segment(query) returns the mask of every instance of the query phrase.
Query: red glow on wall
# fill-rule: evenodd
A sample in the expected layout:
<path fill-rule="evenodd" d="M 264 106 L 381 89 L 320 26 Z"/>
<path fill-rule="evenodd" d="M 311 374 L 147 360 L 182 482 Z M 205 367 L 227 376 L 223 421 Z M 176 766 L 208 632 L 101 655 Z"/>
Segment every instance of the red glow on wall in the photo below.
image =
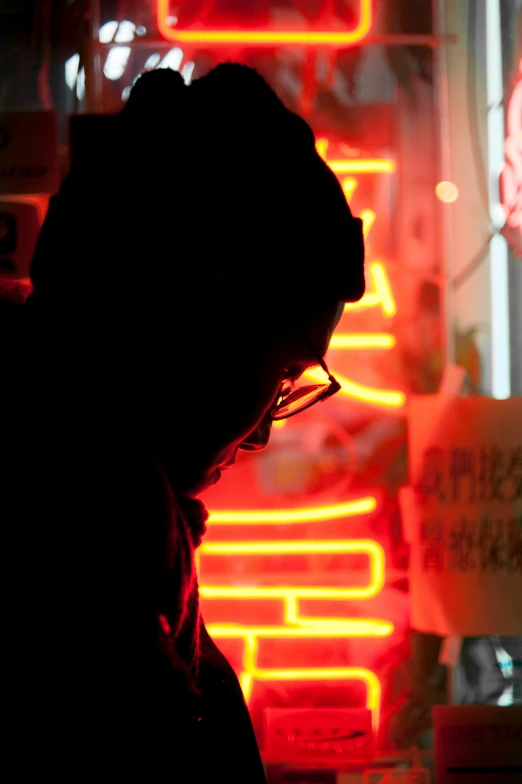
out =
<path fill-rule="evenodd" d="M 157 0 L 157 26 L 162 36 L 169 41 L 199 45 L 228 46 L 232 45 L 251 46 L 298 46 L 345 47 L 361 42 L 369 33 L 372 23 L 372 0 L 359 0 L 358 19 L 353 29 L 332 29 L 303 29 L 299 30 L 269 29 L 258 30 L 218 29 L 210 29 L 203 26 L 184 29 L 171 25 L 170 0 Z"/>

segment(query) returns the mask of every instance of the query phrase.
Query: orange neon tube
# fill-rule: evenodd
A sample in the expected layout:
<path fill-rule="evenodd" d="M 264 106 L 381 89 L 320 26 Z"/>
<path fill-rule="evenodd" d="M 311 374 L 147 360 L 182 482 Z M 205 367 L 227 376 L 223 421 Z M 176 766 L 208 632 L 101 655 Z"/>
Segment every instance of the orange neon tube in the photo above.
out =
<path fill-rule="evenodd" d="M 333 335 L 329 345 L 329 349 L 390 349 L 396 346 L 396 340 L 393 335 L 386 333 L 375 333 L 377 334 L 366 333 L 346 334 L 341 333 Z"/>
<path fill-rule="evenodd" d="M 365 173 L 386 174 L 395 172 L 395 164 L 393 160 L 389 159 L 369 159 L 356 158 L 350 159 L 327 160 L 325 161 L 334 173 L 339 174 L 361 174 Z"/>
<path fill-rule="evenodd" d="M 372 711 L 372 721 L 374 729 L 378 728 L 381 690 L 379 679 L 372 671 L 358 667 L 262 669 L 257 667 L 258 642 L 257 638 L 250 636 L 245 639 L 243 662 L 243 671 L 239 677 L 240 683 L 246 702 L 250 700 L 254 680 L 268 681 L 273 680 L 286 680 L 290 681 L 303 680 L 360 680 L 364 682 L 367 688 L 366 707 Z"/>
<path fill-rule="evenodd" d="M 386 621 L 371 619 L 353 619 L 315 616 L 301 616 L 299 613 L 299 599 L 296 597 L 285 597 L 284 604 L 284 624 L 290 627 L 306 627 L 325 630 L 339 629 L 344 630 L 350 628 L 352 632 L 351 636 L 386 636 L 393 632 L 393 624 Z"/>
<path fill-rule="evenodd" d="M 286 554 L 314 554 L 367 553 L 377 558 L 383 558 L 383 548 L 376 542 L 372 540 L 356 539 L 358 540 L 297 540 L 285 541 L 205 542 L 200 546 L 199 551 L 209 555 L 235 555 Z"/>
<path fill-rule="evenodd" d="M 370 560 L 370 582 L 364 586 L 342 587 L 292 586 L 200 585 L 200 595 L 209 598 L 277 598 L 286 600 L 306 598 L 349 599 L 368 599 L 379 593 L 384 585 L 385 577 L 385 555 L 382 546 L 374 540 L 362 540 L 280 541 L 248 542 L 204 542 L 199 549 L 198 556 L 216 556 L 278 554 L 366 554 Z"/>
<path fill-rule="evenodd" d="M 281 30 L 235 30 L 195 28 L 182 30 L 170 26 L 167 21 L 170 16 L 170 0 L 157 0 L 157 24 L 160 34 L 168 40 L 183 43 L 221 45 L 234 44 L 241 45 L 272 46 L 276 45 L 325 46 L 339 47 L 352 45 L 359 42 L 368 35 L 372 24 L 372 0 L 359 0 L 360 7 L 358 25 L 352 30 L 306 30 L 291 31 Z"/>
<path fill-rule="evenodd" d="M 284 669 L 256 669 L 253 673 L 254 679 L 262 681 L 320 680 L 360 680 L 365 683 L 367 690 L 366 707 L 372 711 L 372 722 L 375 729 L 378 725 L 379 718 L 378 711 L 380 702 L 381 688 L 378 677 L 371 671 L 365 668 L 355 667 L 334 667 L 330 668 L 306 668 Z"/>
<path fill-rule="evenodd" d="M 367 690 L 366 707 L 372 711 L 372 722 L 374 729 L 378 728 L 381 687 L 378 677 L 371 671 L 365 668 L 354 667 L 311 668 L 261 669 L 257 667 L 243 673 L 245 677 L 240 679 L 246 701 L 250 697 L 254 680 L 265 681 L 330 680 L 348 681 L 353 680 L 359 680 L 364 682 Z"/>
<path fill-rule="evenodd" d="M 380 306 L 384 315 L 392 317 L 397 313 L 397 307 L 391 289 L 386 271 L 382 263 L 377 261 L 372 261 L 369 266 L 369 272 L 374 287 L 374 291 L 365 294 L 358 302 L 345 304 L 344 312 L 348 312 L 371 308 Z"/>
<path fill-rule="evenodd" d="M 357 188 L 358 184 L 357 180 L 352 177 L 345 177 L 342 181 L 342 186 L 345 197 L 348 203 L 351 200 Z"/>
<path fill-rule="evenodd" d="M 355 599 L 367 599 L 373 597 L 380 589 L 376 590 L 377 581 L 373 580 L 366 586 L 343 587 L 317 586 L 286 586 L 230 585 L 209 585 L 205 584 L 200 586 L 200 595 L 205 598 L 212 599 L 268 599 L 272 598 L 285 600 L 289 598 L 304 599 L 344 600 Z"/>
<path fill-rule="evenodd" d="M 362 219 L 363 225 L 363 237 L 367 238 L 374 224 L 376 219 L 376 215 L 374 211 L 369 209 L 365 209 L 361 211 L 359 218 L 360 217 Z"/>
<path fill-rule="evenodd" d="M 376 509 L 376 500 L 372 497 L 367 497 L 355 501 L 322 507 L 298 509 L 250 510 L 241 511 L 227 510 L 219 510 L 211 511 L 207 523 L 209 525 L 236 525 L 241 524 L 252 525 L 313 523 L 370 513 Z"/>
<path fill-rule="evenodd" d="M 319 637 L 388 637 L 393 631 L 393 624 L 388 621 L 375 620 L 371 618 L 359 618 L 342 621 L 332 619 L 332 623 L 328 625 L 324 624 L 316 626 L 245 626 L 241 624 L 227 623 L 212 623 L 208 625 L 207 629 L 211 637 L 230 640 L 236 640 L 254 637 L 259 640 L 276 640 L 305 638 L 310 639 L 315 639 Z"/>
<path fill-rule="evenodd" d="M 340 393 L 366 403 L 391 408 L 401 408 L 405 403 L 405 395 L 402 391 L 394 390 L 381 390 L 371 387 L 362 385 L 352 381 L 340 375 L 332 367 L 332 371 L 341 386 Z M 312 368 L 305 371 L 304 376 L 313 381 L 321 383 L 324 379 L 324 370 Z"/>
<path fill-rule="evenodd" d="M 316 141 L 316 149 L 318 153 L 332 170 L 337 174 L 372 173 L 394 173 L 396 168 L 394 160 L 383 158 L 355 158 L 337 159 L 327 160 L 327 154 L 329 143 L 326 138 L 321 138 Z M 351 178 L 347 178 L 346 187 L 355 189 L 356 185 L 356 181 L 350 182 Z M 345 182 L 343 179 L 342 185 L 345 189 Z"/>
<path fill-rule="evenodd" d="M 216 623 L 208 625 L 207 629 L 211 637 L 225 639 L 244 639 L 250 637 L 258 639 L 291 639 L 306 638 L 310 639 L 321 638 L 350 637 L 382 637 L 389 636 L 394 630 L 393 624 L 387 621 L 368 619 L 348 619 L 343 621 L 334 620 L 328 625 L 286 627 L 288 626 L 264 626 L 254 627 L 237 624 Z"/>
<path fill-rule="evenodd" d="M 374 729 L 378 728 L 381 690 L 380 682 L 376 674 L 366 668 L 354 667 L 307 668 L 263 669 L 257 668 L 257 658 L 259 647 L 259 639 L 251 634 L 244 637 L 243 672 L 238 676 L 246 703 L 251 698 L 254 680 L 266 681 L 329 680 L 362 680 L 367 687 L 366 708 L 372 711 L 372 721 Z M 212 637 L 224 639 L 229 636 L 224 629 L 217 625 L 207 627 Z"/>

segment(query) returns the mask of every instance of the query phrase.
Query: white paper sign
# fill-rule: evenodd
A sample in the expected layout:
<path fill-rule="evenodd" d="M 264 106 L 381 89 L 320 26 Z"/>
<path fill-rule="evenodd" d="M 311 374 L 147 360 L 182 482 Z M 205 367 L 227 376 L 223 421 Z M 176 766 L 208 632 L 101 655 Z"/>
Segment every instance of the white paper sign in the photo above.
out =
<path fill-rule="evenodd" d="M 411 626 L 420 631 L 441 635 L 482 636 L 494 635 L 515 636 L 522 634 L 522 397 L 501 401 L 480 397 L 454 398 L 437 396 L 414 397 L 410 405 L 409 434 L 413 500 L 402 504 L 409 517 L 407 527 L 410 546 Z"/>

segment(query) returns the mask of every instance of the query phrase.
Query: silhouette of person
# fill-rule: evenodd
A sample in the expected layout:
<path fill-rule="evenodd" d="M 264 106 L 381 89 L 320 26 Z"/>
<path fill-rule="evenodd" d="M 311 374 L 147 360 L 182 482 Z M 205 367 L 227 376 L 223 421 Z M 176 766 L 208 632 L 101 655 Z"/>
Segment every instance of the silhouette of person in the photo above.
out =
<path fill-rule="evenodd" d="M 303 120 L 287 110 L 260 76 L 248 67 L 227 63 L 187 87 L 178 73 L 164 69 L 141 75 L 121 113 L 108 119 L 102 140 L 74 158 L 70 172 L 51 204 L 30 269 L 33 285 L 10 359 L 11 397 L 4 426 L 4 496 L 10 515 L 3 527 L 8 588 L 4 593 L 5 683 L 3 705 L 18 777 L 51 771 L 56 781 L 133 775 L 138 780 L 257 782 L 265 778 L 249 715 L 233 670 L 206 633 L 199 611 L 194 553 L 205 531 L 206 512 L 198 497 L 235 459 L 238 449 L 258 450 L 267 446 L 273 417 L 290 415 L 336 391 L 335 380 L 327 375 L 320 389 L 292 389 L 304 369 L 321 362 L 346 301 L 356 301 L 364 292 L 362 227 L 350 212 L 337 179 L 316 153 L 313 132 Z"/>

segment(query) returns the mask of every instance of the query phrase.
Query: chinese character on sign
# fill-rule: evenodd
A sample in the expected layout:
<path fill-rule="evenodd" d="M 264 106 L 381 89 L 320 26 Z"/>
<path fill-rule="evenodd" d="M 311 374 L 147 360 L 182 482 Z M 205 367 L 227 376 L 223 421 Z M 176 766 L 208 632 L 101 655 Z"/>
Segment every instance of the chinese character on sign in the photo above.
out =
<path fill-rule="evenodd" d="M 446 499 L 445 484 L 446 456 L 445 451 L 437 447 L 432 447 L 424 451 L 422 474 L 416 489 L 418 493 L 425 502 L 429 501 L 432 496 L 434 501 L 444 502 Z"/>

